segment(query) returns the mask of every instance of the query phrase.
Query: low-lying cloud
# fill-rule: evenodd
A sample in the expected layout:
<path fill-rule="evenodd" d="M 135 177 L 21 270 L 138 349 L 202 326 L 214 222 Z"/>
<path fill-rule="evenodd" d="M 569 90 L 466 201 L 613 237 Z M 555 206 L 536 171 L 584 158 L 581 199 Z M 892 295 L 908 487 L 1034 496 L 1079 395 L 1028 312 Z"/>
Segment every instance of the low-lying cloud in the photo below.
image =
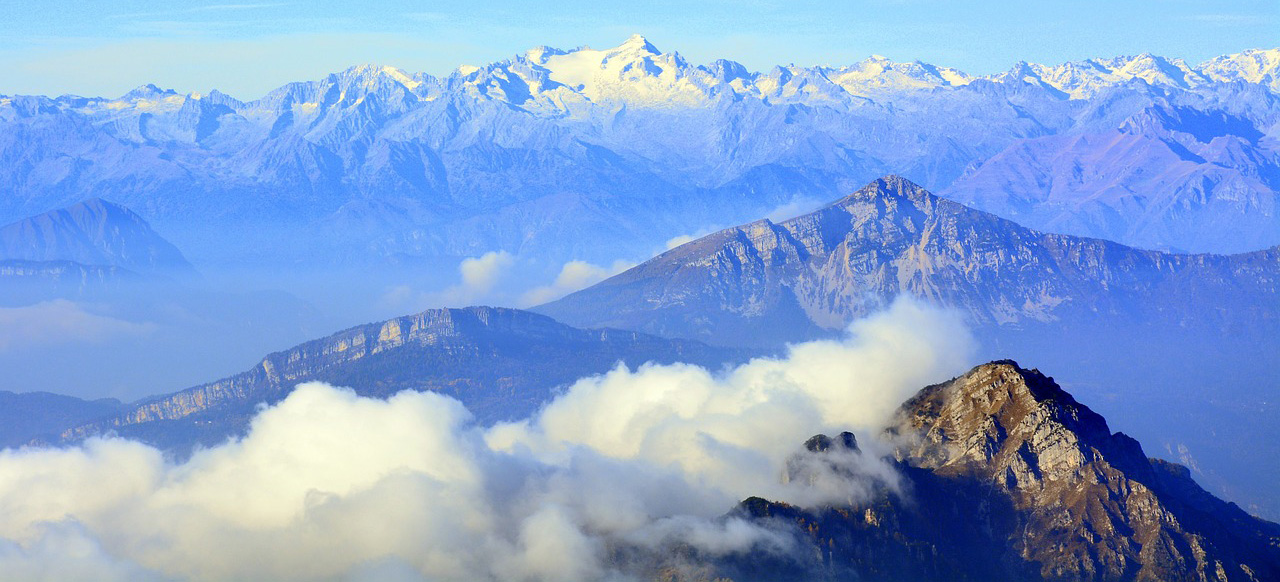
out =
<path fill-rule="evenodd" d="M 417 310 L 439 307 L 459 307 L 478 304 L 506 303 L 500 287 L 509 277 L 517 261 L 513 255 L 505 251 L 489 251 L 480 256 L 464 258 L 458 265 L 458 282 L 437 291 L 424 291 L 409 285 L 397 285 L 387 289 L 377 301 L 381 308 L 397 311 L 404 310 Z"/>
<path fill-rule="evenodd" d="M 71 448 L 0 451 L 0 572 L 18 572 L 35 579 L 76 579 L 79 572 L 92 571 L 94 579 L 264 579 L 593 580 L 644 577 L 647 560 L 665 559 L 678 546 L 705 556 L 795 550 L 790 533 L 724 515 L 742 498 L 755 495 L 806 505 L 863 499 L 876 487 L 894 487 L 895 473 L 874 453 L 848 458 L 841 478 L 782 479 L 789 462 L 812 433 L 851 430 L 861 433 L 864 448 L 875 449 L 873 435 L 903 399 L 922 386 L 961 371 L 970 353 L 970 340 L 958 316 L 902 300 L 883 313 L 852 324 L 847 339 L 796 345 L 785 358 L 759 359 L 719 374 L 690 365 L 626 367 L 578 381 L 529 420 L 490 427 L 477 426 L 461 403 L 438 394 L 405 392 L 381 401 L 320 383 L 301 384 L 286 400 L 260 411 L 246 436 L 197 453 L 183 463 L 168 462 L 159 450 L 134 442 L 102 437 Z"/>
<path fill-rule="evenodd" d="M 522 295 L 519 304 L 523 306 L 531 306 L 543 304 L 597 283 L 633 267 L 637 263 L 623 260 L 615 260 L 611 266 L 602 266 L 579 260 L 575 260 L 564 264 L 555 280 L 549 285 L 534 288 Z"/>
<path fill-rule="evenodd" d="M 103 342 L 122 337 L 140 336 L 154 332 L 158 326 L 147 322 L 133 322 L 89 312 L 83 305 L 64 299 L 57 299 L 21 307 L 0 307 L 0 352 L 15 346 L 40 346 Z"/>

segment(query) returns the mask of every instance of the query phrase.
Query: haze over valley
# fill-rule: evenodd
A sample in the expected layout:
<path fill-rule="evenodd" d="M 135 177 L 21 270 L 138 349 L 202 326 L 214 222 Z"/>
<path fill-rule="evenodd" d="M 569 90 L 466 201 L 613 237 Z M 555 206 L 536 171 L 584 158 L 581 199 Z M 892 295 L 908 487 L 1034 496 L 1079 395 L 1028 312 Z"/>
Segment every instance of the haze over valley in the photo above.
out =
<path fill-rule="evenodd" d="M 841 64 L 753 69 L 725 57 L 700 63 L 625 33 L 623 43 L 606 49 L 534 47 L 511 58 L 434 75 L 371 63 L 285 84 L 260 96 L 176 91 L 145 83 L 120 97 L 0 95 L 0 447 L 0 578 L 20 580 L 1167 580 L 1260 581 L 1280 578 L 1280 287 L 1280 48 L 1246 48 L 1195 63 L 1149 53 L 1012 65 L 996 74 L 876 56 Z M 191 7 L 196 12 L 275 10 L 266 6 Z"/>

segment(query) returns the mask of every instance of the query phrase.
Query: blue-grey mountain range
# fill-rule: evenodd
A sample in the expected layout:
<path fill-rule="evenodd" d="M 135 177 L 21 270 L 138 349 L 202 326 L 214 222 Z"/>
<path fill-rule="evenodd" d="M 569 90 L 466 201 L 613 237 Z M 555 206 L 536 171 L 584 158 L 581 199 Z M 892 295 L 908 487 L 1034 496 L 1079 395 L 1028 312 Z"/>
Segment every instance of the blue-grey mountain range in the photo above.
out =
<path fill-rule="evenodd" d="M 556 266 L 570 259 L 642 258 L 672 237 L 751 220 L 786 205 L 835 199 L 880 174 L 899 173 L 943 195 L 1045 231 L 1101 237 L 1140 247 L 1196 252 L 1240 252 L 1280 244 L 1280 217 L 1277 212 L 1280 50 L 1258 50 L 1220 57 L 1197 66 L 1148 54 L 1049 66 L 1019 63 L 1006 73 L 982 78 L 924 63 L 895 63 L 877 56 L 846 67 L 780 67 L 757 73 L 727 59 L 697 66 L 636 36 L 609 50 L 538 48 L 511 59 L 438 77 L 375 66 L 358 66 L 316 81 L 291 83 L 250 102 L 216 92 L 186 95 L 146 85 L 119 98 L 0 96 L 0 223 L 99 197 L 131 207 L 177 244 L 198 265 L 371 263 L 417 257 L 462 257 L 498 249 Z"/>

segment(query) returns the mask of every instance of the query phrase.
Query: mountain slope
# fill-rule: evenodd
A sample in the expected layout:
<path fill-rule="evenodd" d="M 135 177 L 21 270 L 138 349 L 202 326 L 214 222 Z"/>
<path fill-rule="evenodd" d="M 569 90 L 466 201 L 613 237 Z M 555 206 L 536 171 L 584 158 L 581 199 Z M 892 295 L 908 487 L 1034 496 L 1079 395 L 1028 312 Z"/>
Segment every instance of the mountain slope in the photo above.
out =
<path fill-rule="evenodd" d="M 980 365 L 957 379 L 925 389 L 901 406 L 890 432 L 899 444 L 895 454 L 906 483 L 899 494 L 887 493 L 870 503 L 849 507 L 800 508 L 755 498 L 743 502 L 738 514 L 793 524 L 805 541 L 820 549 L 817 560 L 770 564 L 777 579 L 820 576 L 869 580 L 1062 580 L 1083 581 L 1140 580 L 1189 581 L 1270 580 L 1280 575 L 1280 525 L 1259 520 L 1203 491 L 1190 477 L 1185 467 L 1147 457 L 1138 442 L 1120 433 L 1112 433 L 1105 420 L 1037 371 L 1023 369 L 1010 361 Z"/>
<path fill-rule="evenodd" d="M 39 262 L 62 261 L 91 266 L 117 267 L 138 273 L 153 274 L 187 274 L 194 271 L 179 250 L 153 230 L 145 220 L 126 208 L 100 199 L 92 199 L 0 227 L 0 260 L 15 260 Z"/>
<path fill-rule="evenodd" d="M 1280 268 L 1280 248 L 1232 256 L 1168 254 L 1134 249 L 1106 241 L 1038 232 L 935 196 L 905 179 L 890 175 L 814 213 L 777 223 L 765 220 L 722 231 L 681 246 L 606 281 L 535 309 L 574 325 L 605 325 L 730 345 L 776 345 L 835 330 L 881 306 L 900 293 L 962 310 L 978 326 L 1015 329 L 1046 325 L 1073 326 L 1137 322 L 1216 331 L 1273 329 L 1280 321 L 1280 310 L 1274 302 Z"/>
<path fill-rule="evenodd" d="M 0 448 L 15 447 L 27 444 L 33 436 L 59 432 L 67 428 L 118 412 L 124 404 L 114 399 L 84 400 L 74 397 L 43 392 L 16 393 L 7 391 L 0 391 Z"/>
<path fill-rule="evenodd" d="M 979 339 L 981 357 L 1030 359 L 1068 371 L 1071 388 L 1099 402 L 1107 414 L 1125 420 L 1126 430 L 1184 460 L 1214 491 L 1267 516 L 1280 515 L 1280 499 L 1272 485 L 1280 474 L 1280 430 L 1271 420 L 1280 386 L 1275 370 L 1280 367 L 1280 247 L 1236 255 L 1180 255 L 1135 249 L 1107 241 L 1038 232 L 934 196 L 904 179 L 889 177 L 813 213 L 778 223 L 761 221 L 716 233 L 676 248 L 601 283 L 534 309 L 573 325 L 616 327 L 725 345 L 763 347 L 833 335 L 855 318 L 879 308 L 899 294 L 962 311 Z"/>
<path fill-rule="evenodd" d="M 438 309 L 353 328 L 267 356 L 252 370 L 207 384 L 130 405 L 119 414 L 63 432 L 61 439 L 79 439 L 110 430 L 169 448 L 185 448 L 197 442 L 212 444 L 240 432 L 261 402 L 274 403 L 284 398 L 298 383 L 317 380 L 354 388 L 363 396 L 386 397 L 403 390 L 434 390 L 457 398 L 482 422 L 525 417 L 550 398 L 554 389 L 586 375 L 605 372 L 621 362 L 633 367 L 648 362 L 690 362 L 713 367 L 744 357 L 744 352 L 713 348 L 695 342 L 664 339 L 633 332 L 607 329 L 578 330 L 537 314 L 506 308 L 474 307 L 463 309 Z"/>
<path fill-rule="evenodd" d="M 1154 96 L 1142 109 L 1118 121 L 1082 127 L 1080 131 L 1016 140 L 1007 149 L 973 166 L 939 195 L 1013 219 L 1031 228 L 1118 240 L 1137 247 L 1243 253 L 1275 244 L 1280 230 L 1280 209 L 1276 193 L 1280 188 L 1280 153 L 1267 127 L 1274 122 L 1257 115 L 1260 110 L 1274 109 L 1278 100 L 1275 93 L 1257 85 L 1208 88 L 1193 94 Z M 1099 98 L 1099 113 L 1109 99 L 1105 96 Z"/>

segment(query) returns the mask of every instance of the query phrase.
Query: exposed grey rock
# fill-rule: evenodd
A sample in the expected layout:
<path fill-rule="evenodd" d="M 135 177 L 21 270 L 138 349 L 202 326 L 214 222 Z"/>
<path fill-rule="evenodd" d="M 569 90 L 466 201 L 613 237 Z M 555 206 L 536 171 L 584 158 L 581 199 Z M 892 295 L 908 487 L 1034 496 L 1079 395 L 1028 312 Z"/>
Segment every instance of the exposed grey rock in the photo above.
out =
<path fill-rule="evenodd" d="M 574 325 L 604 325 L 730 345 L 772 345 L 820 336 L 882 307 L 893 297 L 904 293 L 965 312 L 970 322 L 981 327 L 1017 329 L 1048 325 L 1070 328 L 1087 325 L 1112 326 L 1135 323 L 1212 331 L 1270 331 L 1280 326 L 1280 305 L 1274 301 L 1280 276 L 1280 247 L 1237 255 L 1179 255 L 1135 249 L 1107 241 L 1039 232 L 935 196 L 903 178 L 891 175 L 817 211 L 779 223 L 763 220 L 721 231 L 681 246 L 603 282 L 536 309 Z"/>
<path fill-rule="evenodd" d="M 274 403 L 284 398 L 297 384 L 308 381 L 323 381 L 352 388 L 363 396 L 386 397 L 404 390 L 436 391 L 461 400 L 481 423 L 524 418 L 552 397 L 553 390 L 584 376 L 606 372 L 621 363 L 634 366 L 649 362 L 689 362 L 714 367 L 745 358 L 745 352 L 714 348 L 693 341 L 664 339 L 636 332 L 611 329 L 575 329 L 538 314 L 507 308 L 473 307 L 462 309 L 436 309 L 352 328 L 266 356 L 255 368 L 224 379 L 131 404 L 118 414 L 66 430 L 59 438 L 71 441 L 110 431 L 180 451 L 198 442 L 213 444 L 242 431 L 260 403 Z"/>

